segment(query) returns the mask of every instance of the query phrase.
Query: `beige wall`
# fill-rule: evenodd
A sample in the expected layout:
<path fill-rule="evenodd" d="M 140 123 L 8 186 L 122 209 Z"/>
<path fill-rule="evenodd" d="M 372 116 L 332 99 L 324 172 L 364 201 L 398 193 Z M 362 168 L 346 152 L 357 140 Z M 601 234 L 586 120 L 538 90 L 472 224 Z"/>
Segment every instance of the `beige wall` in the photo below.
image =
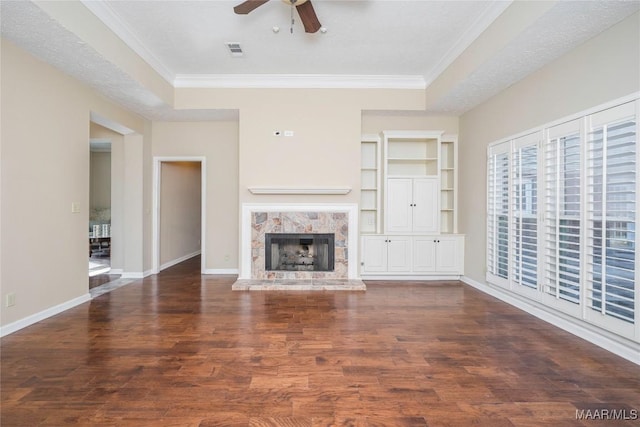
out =
<path fill-rule="evenodd" d="M 445 134 L 458 134 L 459 120 L 457 116 L 433 116 L 425 113 L 411 112 L 385 112 L 365 111 L 362 115 L 362 134 L 377 134 L 386 130 L 440 130 L 445 132 Z"/>
<path fill-rule="evenodd" d="M 165 264 L 173 264 L 177 260 L 181 260 L 200 251 L 201 229 L 201 162 L 162 162 L 160 174 L 161 189 L 160 194 L 160 261 L 161 270 Z"/>
<path fill-rule="evenodd" d="M 238 268 L 238 220 L 239 216 L 238 189 L 238 123 L 234 121 L 228 122 L 153 122 L 153 157 L 180 157 L 189 156 L 204 157 L 206 161 L 206 227 L 207 232 L 205 245 L 206 257 L 204 268 L 208 270 L 226 270 Z"/>
<path fill-rule="evenodd" d="M 359 202 L 361 113 L 364 109 L 381 109 L 418 110 L 424 108 L 424 90 L 328 89 L 177 89 L 175 97 L 177 108 L 236 108 L 240 109 L 239 132 L 239 203 L 355 203 Z M 348 195 L 314 196 L 297 195 L 287 196 L 253 195 L 247 189 L 254 186 L 283 186 L 306 187 L 336 186 L 353 188 Z M 275 130 L 295 132 L 293 137 L 273 136 Z"/>
<path fill-rule="evenodd" d="M 486 221 L 486 146 L 495 140 L 509 136 L 640 90 L 640 37 L 639 14 L 637 13 L 509 88 L 461 117 L 460 122 L 459 168 L 460 189 L 459 208 L 460 231 L 467 234 L 465 275 L 484 284 L 485 273 Z"/>
<path fill-rule="evenodd" d="M 90 151 L 90 209 L 103 208 L 111 208 L 111 152 L 100 152 Z"/>
<path fill-rule="evenodd" d="M 89 162 L 89 128 L 90 112 L 94 111 L 137 131 L 144 130 L 144 120 L 115 106 L 75 80 L 34 58 L 3 38 L 0 80 L 2 95 L 1 100 L 2 184 L 0 261 L 1 265 L 1 299 L 3 303 L 10 292 L 16 295 L 16 304 L 12 307 L 2 307 L 0 321 L 3 326 L 50 308 L 86 295 L 88 288 L 87 260 L 88 252 Z M 80 205 L 80 213 L 72 213 L 71 205 L 74 201 Z"/>

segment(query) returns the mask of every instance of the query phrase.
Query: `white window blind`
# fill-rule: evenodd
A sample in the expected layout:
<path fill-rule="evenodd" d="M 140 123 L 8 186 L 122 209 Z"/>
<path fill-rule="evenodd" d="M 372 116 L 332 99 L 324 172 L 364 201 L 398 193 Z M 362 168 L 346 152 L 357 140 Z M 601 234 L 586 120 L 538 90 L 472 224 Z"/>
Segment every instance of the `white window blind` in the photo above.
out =
<path fill-rule="evenodd" d="M 579 305 L 580 299 L 580 246 L 581 192 L 580 121 L 576 120 L 548 129 L 548 138 L 544 147 L 545 159 L 544 177 L 545 183 L 545 281 L 544 292 L 557 298 Z"/>
<path fill-rule="evenodd" d="M 487 247 L 487 281 L 505 288 L 553 309 L 640 342 L 640 274 L 637 267 L 640 257 L 637 253 L 636 229 L 640 216 L 637 207 L 640 154 L 638 150 L 637 134 L 640 100 L 636 99 L 620 105 L 584 114 L 524 136 L 490 145 L 488 150 Z"/>
<path fill-rule="evenodd" d="M 489 154 L 488 169 L 488 213 L 487 217 L 488 243 L 487 254 L 488 258 L 487 267 L 488 273 L 498 277 L 506 279 L 508 275 L 509 255 L 508 220 L 509 204 L 508 200 L 509 192 L 509 163 L 508 142 L 492 147 Z"/>
<path fill-rule="evenodd" d="M 590 124 L 587 147 L 587 193 L 589 197 L 587 205 L 587 251 L 588 267 L 587 282 L 589 307 L 605 315 L 633 323 L 635 319 L 635 285 L 636 267 L 635 262 L 636 240 L 636 229 L 637 131 L 635 106 L 632 102 L 589 117 Z"/>
<path fill-rule="evenodd" d="M 535 134 L 514 140 L 514 147 L 512 157 L 512 185 L 511 200 L 512 238 L 513 258 L 512 263 L 513 283 L 535 289 L 537 288 L 537 249 L 538 229 L 537 225 L 538 165 L 538 139 Z"/>

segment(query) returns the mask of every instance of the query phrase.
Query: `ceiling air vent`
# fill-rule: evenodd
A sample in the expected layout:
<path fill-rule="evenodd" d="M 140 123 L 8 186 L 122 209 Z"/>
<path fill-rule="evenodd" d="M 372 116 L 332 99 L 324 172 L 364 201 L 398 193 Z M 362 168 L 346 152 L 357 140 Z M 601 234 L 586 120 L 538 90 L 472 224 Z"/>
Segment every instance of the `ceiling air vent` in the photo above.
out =
<path fill-rule="evenodd" d="M 241 47 L 239 43 L 235 42 L 227 42 L 225 43 L 228 48 L 230 52 L 231 56 L 238 57 L 239 57 L 243 56 L 243 52 Z"/>

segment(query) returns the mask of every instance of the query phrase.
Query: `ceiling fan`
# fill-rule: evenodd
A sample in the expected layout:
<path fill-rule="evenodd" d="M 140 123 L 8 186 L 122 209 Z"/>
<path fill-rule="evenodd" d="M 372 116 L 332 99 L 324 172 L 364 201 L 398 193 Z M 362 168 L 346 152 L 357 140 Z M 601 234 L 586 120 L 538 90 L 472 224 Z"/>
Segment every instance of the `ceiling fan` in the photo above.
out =
<path fill-rule="evenodd" d="M 310 0 L 281 0 L 292 7 L 295 6 L 305 29 L 305 32 L 310 33 L 315 33 L 322 27 L 316 15 L 312 4 Z M 234 12 L 237 14 L 247 14 L 270 0 L 247 0 L 242 3 L 234 7 Z"/>

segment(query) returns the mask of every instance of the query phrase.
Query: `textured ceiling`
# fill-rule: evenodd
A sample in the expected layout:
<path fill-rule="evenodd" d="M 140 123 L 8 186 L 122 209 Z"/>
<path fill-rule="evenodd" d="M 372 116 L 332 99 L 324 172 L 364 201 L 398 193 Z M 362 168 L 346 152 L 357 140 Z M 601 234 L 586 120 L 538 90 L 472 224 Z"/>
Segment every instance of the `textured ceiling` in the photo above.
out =
<path fill-rule="evenodd" d="M 280 0 L 272 0 L 247 15 L 234 15 L 232 8 L 241 1 L 123 1 L 82 2 L 169 82 L 177 86 L 185 78 L 204 86 L 214 78 L 221 79 L 242 75 L 292 75 L 331 78 L 343 76 L 387 76 L 419 78 L 426 86 L 445 70 L 459 54 L 473 42 L 510 3 L 489 1 L 341 1 L 313 0 L 318 17 L 327 29 L 327 33 L 305 34 L 296 14 L 293 34 L 289 33 L 291 9 Z M 462 114 L 519 80 L 638 10 L 639 1 L 562 1 L 550 4 L 549 10 L 505 43 L 503 47 L 479 63 L 472 72 L 460 77 L 427 111 L 433 114 Z M 109 98 L 151 120 L 226 120 L 238 118 L 238 112 L 229 110 L 202 110 L 176 111 L 116 65 L 102 57 L 96 50 L 29 1 L 1 1 L 0 12 L 2 35 L 38 57 L 95 88 Z M 231 57 L 224 42 L 240 42 L 246 54 L 240 58 Z M 278 34 L 271 31 L 274 26 L 280 27 Z"/>

